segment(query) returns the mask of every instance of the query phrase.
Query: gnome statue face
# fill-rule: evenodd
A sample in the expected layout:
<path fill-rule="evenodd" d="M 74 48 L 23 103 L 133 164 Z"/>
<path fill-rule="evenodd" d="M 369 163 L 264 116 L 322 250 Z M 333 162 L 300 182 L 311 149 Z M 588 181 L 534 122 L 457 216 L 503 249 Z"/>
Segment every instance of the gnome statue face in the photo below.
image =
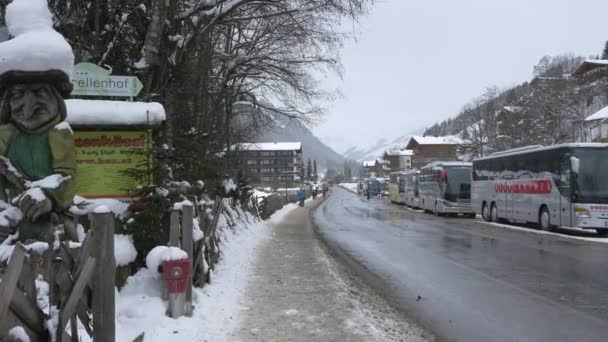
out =
<path fill-rule="evenodd" d="M 59 106 L 58 101 L 64 101 L 60 98 L 58 99 L 54 90 L 51 85 L 44 83 L 33 83 L 31 84 L 16 84 L 9 89 L 9 95 L 11 119 L 16 125 L 28 131 L 33 131 L 48 124 L 56 119 L 59 114 Z"/>

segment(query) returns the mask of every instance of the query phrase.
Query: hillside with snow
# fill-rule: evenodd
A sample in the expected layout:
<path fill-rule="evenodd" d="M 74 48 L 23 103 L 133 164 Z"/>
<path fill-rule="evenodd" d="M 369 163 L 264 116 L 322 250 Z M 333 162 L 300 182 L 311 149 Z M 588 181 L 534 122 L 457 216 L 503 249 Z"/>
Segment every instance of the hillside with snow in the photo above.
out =
<path fill-rule="evenodd" d="M 348 149 L 343 153 L 344 157 L 350 160 L 356 160 L 360 161 L 369 160 L 373 160 L 382 156 L 386 150 L 403 149 L 406 145 L 412 135 L 422 135 L 422 130 L 416 130 L 402 136 L 400 136 L 391 140 L 383 138 L 377 141 L 376 143 L 369 147 L 354 146 Z"/>

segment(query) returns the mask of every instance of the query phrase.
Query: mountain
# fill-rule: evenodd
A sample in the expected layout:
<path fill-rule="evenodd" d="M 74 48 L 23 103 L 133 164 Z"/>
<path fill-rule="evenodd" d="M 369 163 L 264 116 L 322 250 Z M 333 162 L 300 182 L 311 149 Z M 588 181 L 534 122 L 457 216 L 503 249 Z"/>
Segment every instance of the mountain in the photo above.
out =
<path fill-rule="evenodd" d="M 277 142 L 298 141 L 303 143 L 303 158 L 305 162 L 309 159 L 313 160 L 317 160 L 318 168 L 321 170 L 328 168 L 332 168 L 342 170 L 345 158 L 341 155 L 326 145 L 310 131 L 310 129 L 295 120 L 290 120 L 276 119 L 265 132 L 256 138 L 256 142 Z"/>
<path fill-rule="evenodd" d="M 343 154 L 345 158 L 352 160 L 364 161 L 367 160 L 374 160 L 383 156 L 385 151 L 393 149 L 401 149 L 405 147 L 412 135 L 421 135 L 422 130 L 417 130 L 390 140 L 383 138 L 379 140 L 374 144 L 372 146 L 363 148 L 356 146 L 354 146 L 346 150 Z"/>

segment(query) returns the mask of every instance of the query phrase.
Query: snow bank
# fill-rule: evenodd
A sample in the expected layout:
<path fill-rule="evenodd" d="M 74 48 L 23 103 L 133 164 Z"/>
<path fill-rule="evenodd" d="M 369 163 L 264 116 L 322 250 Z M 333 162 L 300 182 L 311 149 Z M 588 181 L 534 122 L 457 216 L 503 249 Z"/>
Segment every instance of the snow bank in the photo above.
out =
<path fill-rule="evenodd" d="M 34 188 L 39 187 L 37 188 L 50 189 L 57 189 L 65 181 L 69 180 L 72 176 L 64 176 L 60 174 L 53 174 L 39 180 L 29 183 L 29 187 Z"/>
<path fill-rule="evenodd" d="M 102 100 L 92 100 L 70 99 L 65 101 L 67 109 L 67 122 L 74 126 L 109 125 L 157 125 L 165 121 L 166 116 L 164 107 L 159 103 L 153 102 L 149 103 L 139 102 L 112 101 Z"/>
<path fill-rule="evenodd" d="M 12 206 L 6 207 L 8 208 L 3 208 L 0 214 L 0 226 L 9 227 L 15 227 L 23 218 L 23 214 L 19 208 Z"/>
<path fill-rule="evenodd" d="M 115 199 L 88 199 L 79 196 L 75 196 L 74 200 L 74 204 L 69 211 L 73 214 L 80 216 L 85 216 L 92 212 L 94 212 L 98 207 L 103 206 L 118 217 L 122 219 L 126 217 L 128 213 L 129 204 L 120 201 Z"/>
<path fill-rule="evenodd" d="M 182 210 L 184 206 L 189 206 L 193 207 L 193 203 L 192 202 L 188 200 L 184 200 L 184 201 L 176 203 L 174 203 L 173 208 L 173 210 Z"/>
<path fill-rule="evenodd" d="M 9 336 L 13 341 L 20 342 L 30 342 L 29 336 L 27 334 L 24 328 L 20 326 L 18 326 L 11 328 L 9 332 Z"/>
<path fill-rule="evenodd" d="M 341 183 L 338 185 L 352 192 L 354 192 L 356 193 L 358 188 L 358 184 L 356 183 Z"/>
<path fill-rule="evenodd" d="M 134 246 L 132 236 L 130 235 L 115 234 L 114 239 L 114 251 L 116 264 L 118 267 L 125 266 L 129 264 L 135 260 L 137 256 L 137 252 Z"/>

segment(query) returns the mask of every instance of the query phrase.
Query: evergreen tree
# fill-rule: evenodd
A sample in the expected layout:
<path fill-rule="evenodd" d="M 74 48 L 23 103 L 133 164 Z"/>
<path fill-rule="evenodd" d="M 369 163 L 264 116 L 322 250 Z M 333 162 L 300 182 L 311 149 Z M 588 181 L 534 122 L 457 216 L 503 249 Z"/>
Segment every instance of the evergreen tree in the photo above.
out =
<path fill-rule="evenodd" d="M 307 167 L 306 172 L 307 180 L 312 180 L 312 171 L 313 173 L 312 167 L 312 163 L 311 159 L 308 159 L 307 163 Z"/>
<path fill-rule="evenodd" d="M 606 41 L 602 56 L 602 59 L 608 60 L 608 41 Z"/>
<path fill-rule="evenodd" d="M 318 180 L 317 163 L 317 162 L 315 159 L 313 162 L 313 178 L 315 182 Z"/>

